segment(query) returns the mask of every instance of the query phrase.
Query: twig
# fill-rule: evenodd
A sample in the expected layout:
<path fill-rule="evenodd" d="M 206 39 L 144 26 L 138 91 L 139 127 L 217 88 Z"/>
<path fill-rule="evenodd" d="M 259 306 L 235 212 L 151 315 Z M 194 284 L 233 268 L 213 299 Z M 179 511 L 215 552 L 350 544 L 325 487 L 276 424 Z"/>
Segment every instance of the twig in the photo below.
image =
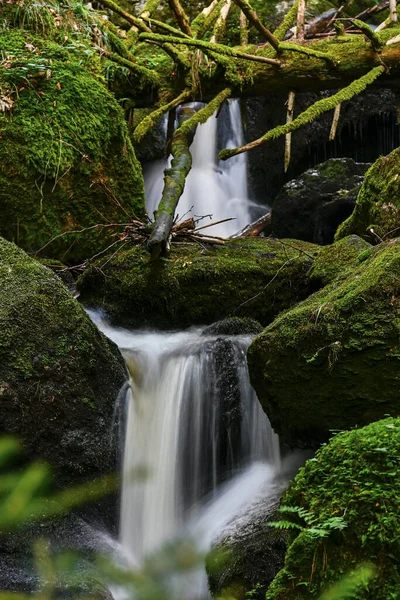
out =
<path fill-rule="evenodd" d="M 112 223 L 110 224 L 96 224 L 92 226 L 80 229 L 81 230 L 74 230 L 66 231 L 54 237 L 50 240 L 42 247 L 35 252 L 35 256 L 45 249 L 49 245 L 56 240 L 70 234 L 77 234 L 82 233 L 98 228 L 121 227 L 126 227 L 132 224 L 130 222 L 129 224 L 123 223 Z"/>
<path fill-rule="evenodd" d="M 288 132 L 285 136 L 285 141 L 284 164 L 284 172 L 286 173 L 288 169 L 290 161 L 291 155 L 291 132 Z M 288 97 L 287 108 L 287 112 L 286 123 L 291 123 L 293 119 L 294 108 L 295 96 L 295 91 L 290 91 Z"/>
<path fill-rule="evenodd" d="M 335 108 L 330 132 L 329 137 L 329 141 L 333 141 L 335 139 L 339 120 L 341 109 L 341 104 L 338 104 Z"/>

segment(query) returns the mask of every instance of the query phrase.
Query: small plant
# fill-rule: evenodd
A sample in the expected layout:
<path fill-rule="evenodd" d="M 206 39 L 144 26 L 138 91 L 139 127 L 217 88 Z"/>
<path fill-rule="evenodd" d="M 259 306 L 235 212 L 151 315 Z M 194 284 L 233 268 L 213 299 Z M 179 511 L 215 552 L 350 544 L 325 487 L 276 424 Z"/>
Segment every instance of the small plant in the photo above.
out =
<path fill-rule="evenodd" d="M 343 531 L 348 525 L 342 517 L 331 517 L 319 523 L 315 516 L 309 511 L 303 508 L 296 506 L 282 506 L 280 509 L 280 513 L 284 515 L 288 515 L 289 519 L 283 519 L 276 522 L 268 522 L 268 526 L 274 527 L 280 529 L 289 529 L 301 531 L 307 530 L 307 532 L 311 537 L 323 539 L 328 537 L 332 531 Z M 290 517 L 297 517 L 298 521 L 290 520 Z"/>

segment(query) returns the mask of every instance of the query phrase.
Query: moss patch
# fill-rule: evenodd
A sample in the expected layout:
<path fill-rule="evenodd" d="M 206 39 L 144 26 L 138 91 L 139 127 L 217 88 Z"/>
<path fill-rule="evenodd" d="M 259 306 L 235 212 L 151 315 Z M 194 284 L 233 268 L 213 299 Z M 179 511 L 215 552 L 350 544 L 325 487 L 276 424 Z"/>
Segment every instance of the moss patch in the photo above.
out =
<path fill-rule="evenodd" d="M 0 51 L 6 62 L 0 74 L 0 85 L 3 95 L 13 103 L 10 109 L 0 113 L 0 234 L 29 251 L 36 251 L 57 235 L 97 224 L 128 221 L 120 205 L 131 215 L 140 218 L 144 216 L 144 194 L 141 170 L 130 141 L 122 110 L 113 96 L 105 87 L 101 74 L 100 62 L 93 50 L 80 49 L 72 43 L 67 49 L 52 41 L 28 32 L 10 29 L 0 36 Z M 110 243 L 110 237 L 103 228 L 84 235 L 66 235 L 47 247 L 44 255 L 60 258 L 73 263 L 89 257 Z"/>
<path fill-rule="evenodd" d="M 135 327 L 150 325 L 164 328 L 185 327 L 197 324 L 207 324 L 231 316 L 255 318 L 265 325 L 270 322 L 277 313 L 309 294 L 309 285 L 306 274 L 319 248 L 314 245 L 303 242 L 262 239 L 231 240 L 223 246 L 215 246 L 202 249 L 197 244 L 185 244 L 173 246 L 169 261 L 150 262 L 146 248 L 136 247 L 122 252 L 110 260 L 103 270 L 101 261 L 85 272 L 78 282 L 82 301 L 92 306 L 101 306 L 108 312 L 114 323 Z"/>
<path fill-rule="evenodd" d="M 371 249 L 371 245 L 357 236 L 353 235 L 345 238 L 336 243 L 321 249 L 309 272 L 309 276 L 312 283 L 318 288 L 326 285 L 330 283 L 341 274 L 345 275 L 347 269 L 358 265 L 360 261 L 360 253 L 361 255 L 361 260 L 366 256 L 363 254 Z"/>
<path fill-rule="evenodd" d="M 266 600 L 305 600 L 317 597 L 331 583 L 341 579 L 343 575 L 366 561 L 375 567 L 375 576 L 367 585 L 363 585 L 350 597 L 365 600 L 386 600 L 400 597 L 400 573 L 398 557 L 400 553 L 400 514 L 398 508 L 398 500 L 400 492 L 400 459 L 399 455 L 400 437 L 400 419 L 385 419 L 360 429 L 338 435 L 300 470 L 283 500 L 283 506 L 304 508 L 313 520 L 313 531 L 303 523 L 304 527 L 297 535 L 292 533 L 283 570 L 278 574 L 267 593 Z M 333 529 L 325 538 L 318 534 L 338 517 L 342 519 L 346 527 L 341 531 Z M 296 522 L 301 526 L 301 519 Z"/>
<path fill-rule="evenodd" d="M 361 264 L 290 310 L 281 315 L 255 339 L 249 349 L 248 357 L 251 380 L 259 398 L 274 427 L 283 441 L 295 446 L 313 446 L 328 438 L 333 430 L 348 428 L 355 425 L 363 425 L 387 414 L 400 415 L 399 385 L 400 381 L 400 349 L 399 342 L 400 322 L 399 303 L 400 281 L 400 242 L 394 240 L 375 249 L 370 257 L 361 254 Z"/>
<path fill-rule="evenodd" d="M 0 238 L 0 277 L 2 289 L 0 299 L 0 378 L 1 428 L 3 432 L 13 432 L 22 438 L 30 457 L 44 457 L 57 467 L 60 482 L 71 482 L 83 477 L 88 479 L 115 468 L 115 457 L 110 448 L 98 445 L 99 438 L 108 439 L 115 398 L 126 377 L 123 360 L 115 346 L 99 332 L 56 275 L 12 244 Z"/>
<path fill-rule="evenodd" d="M 400 150 L 398 147 L 390 154 L 377 160 L 367 173 L 363 184 L 358 195 L 355 208 L 351 216 L 339 226 L 335 238 L 340 239 L 349 234 L 356 234 L 360 236 L 367 236 L 368 240 L 377 243 L 380 239 L 399 236 L 400 230 Z M 371 227 L 376 235 L 370 232 Z"/>

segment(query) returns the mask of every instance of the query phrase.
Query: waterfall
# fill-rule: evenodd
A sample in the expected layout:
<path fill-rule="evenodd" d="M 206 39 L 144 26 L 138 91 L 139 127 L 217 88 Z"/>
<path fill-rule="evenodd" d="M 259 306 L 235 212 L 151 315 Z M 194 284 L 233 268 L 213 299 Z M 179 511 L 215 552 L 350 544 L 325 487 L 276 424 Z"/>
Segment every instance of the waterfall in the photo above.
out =
<path fill-rule="evenodd" d="M 120 527 L 120 543 L 131 564 L 141 565 L 145 558 L 179 537 L 194 538 L 199 549 L 205 553 L 225 527 L 261 498 L 265 501 L 270 496 L 276 498 L 277 476 L 281 470 L 279 439 L 273 432 L 249 382 L 246 358 L 246 350 L 251 340 L 251 336 L 235 336 L 207 335 L 207 330 L 191 330 L 177 333 L 135 332 L 113 328 L 97 318 L 97 323 L 106 335 L 118 344 L 124 356 L 130 375 L 130 387 L 127 396 L 127 416 L 124 449 Z M 199 571 L 190 581 L 190 598 L 200 598 L 207 590 L 205 573 Z M 139 468 L 146 470 L 144 480 L 131 475 Z"/>
<path fill-rule="evenodd" d="M 212 221 L 218 221 L 232 217 L 236 220 L 210 227 L 206 231 L 212 235 L 228 237 L 241 229 L 251 221 L 249 196 L 247 182 L 247 155 L 243 153 L 224 162 L 217 159 L 218 139 L 222 139 L 224 147 L 235 147 L 243 145 L 244 139 L 239 100 L 233 99 L 222 111 L 218 118 L 214 115 L 203 125 L 198 126 L 191 148 L 192 158 L 192 168 L 187 178 L 184 192 L 179 202 L 177 213 L 182 217 L 184 215 L 196 218 L 212 214 Z M 147 212 L 151 217 L 159 204 L 163 188 L 163 171 L 169 166 L 169 160 L 159 160 L 151 163 L 144 168 Z M 211 222 L 209 218 L 202 221 L 202 225 Z"/>
<path fill-rule="evenodd" d="M 127 412 L 124 442 L 120 526 L 120 543 L 125 559 L 132 565 L 140 566 L 148 556 L 177 539 L 194 539 L 199 551 L 206 553 L 227 527 L 248 517 L 251 512 L 276 501 L 277 492 L 287 480 L 285 462 L 281 463 L 279 440 L 262 409 L 250 384 L 245 353 L 252 336 L 212 335 L 201 329 L 169 333 L 145 331 L 130 331 L 111 327 L 97 314 L 90 311 L 91 316 L 101 330 L 120 347 L 130 374 L 130 385 L 126 395 Z M 207 583 L 205 572 L 201 569 L 184 582 L 185 597 L 195 599 L 207 597 Z M 138 469 L 145 469 L 145 478 L 137 479 Z M 114 594 L 116 598 L 126 598 L 120 591 Z"/>

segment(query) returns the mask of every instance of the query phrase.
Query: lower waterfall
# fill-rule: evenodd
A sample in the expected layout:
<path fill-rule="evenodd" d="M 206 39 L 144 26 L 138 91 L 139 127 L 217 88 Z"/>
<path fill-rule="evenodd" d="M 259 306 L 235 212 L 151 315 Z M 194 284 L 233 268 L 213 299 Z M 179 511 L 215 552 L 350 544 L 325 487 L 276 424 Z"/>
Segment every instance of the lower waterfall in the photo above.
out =
<path fill-rule="evenodd" d="M 246 350 L 251 340 L 251 336 L 234 336 L 208 335 L 206 330 L 191 330 L 177 333 L 135 332 L 110 327 L 96 318 L 97 323 L 106 335 L 118 344 L 125 358 L 130 374 L 130 388 L 127 394 L 127 411 L 124 447 L 120 526 L 120 544 L 133 565 L 140 565 L 148 555 L 179 538 L 193 538 L 200 552 L 207 552 L 213 540 L 249 506 L 273 490 L 276 498 L 276 482 L 281 463 L 279 442 L 250 385 L 246 360 Z M 208 590 L 204 572 L 190 583 L 192 598 L 204 597 Z M 138 468 L 145 469 L 145 477 L 139 480 L 133 475 Z"/>

